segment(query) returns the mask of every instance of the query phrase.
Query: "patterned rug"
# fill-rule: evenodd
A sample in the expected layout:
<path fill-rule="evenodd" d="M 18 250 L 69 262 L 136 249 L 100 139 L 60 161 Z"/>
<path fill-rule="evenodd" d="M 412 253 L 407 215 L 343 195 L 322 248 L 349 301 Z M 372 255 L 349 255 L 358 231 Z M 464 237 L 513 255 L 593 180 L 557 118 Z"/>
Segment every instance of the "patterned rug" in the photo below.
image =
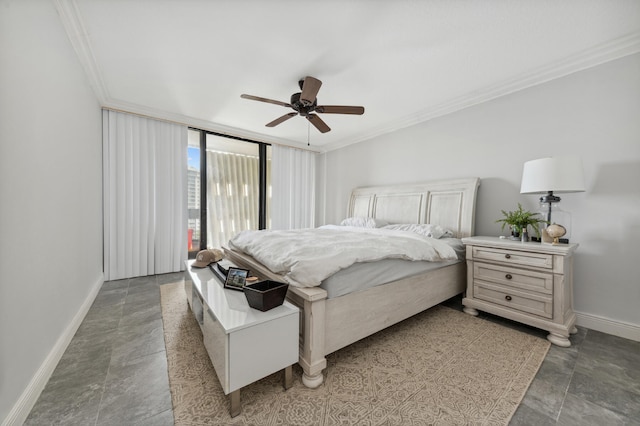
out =
<path fill-rule="evenodd" d="M 437 306 L 376 334 L 329 355 L 324 383 L 317 389 L 308 389 L 301 382 L 302 369 L 296 364 L 293 370 L 293 387 L 286 391 L 282 386 L 282 372 L 277 373 L 241 389 L 242 413 L 233 419 L 229 414 L 230 402 L 223 392 L 204 347 L 200 330 L 187 304 L 182 283 L 161 285 L 161 299 L 170 386 L 176 425 L 412 425 L 438 424 L 445 425 L 507 425 L 549 349 L 549 342 L 446 307 Z"/>

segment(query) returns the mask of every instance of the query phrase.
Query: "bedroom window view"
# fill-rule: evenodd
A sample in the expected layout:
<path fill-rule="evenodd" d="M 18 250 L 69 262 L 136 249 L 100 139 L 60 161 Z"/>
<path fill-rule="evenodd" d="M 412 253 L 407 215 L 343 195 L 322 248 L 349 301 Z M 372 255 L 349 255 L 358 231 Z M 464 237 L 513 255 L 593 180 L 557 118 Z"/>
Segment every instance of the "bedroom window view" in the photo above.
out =
<path fill-rule="evenodd" d="M 267 145 L 239 140 L 191 129 L 189 133 L 189 169 L 188 176 L 189 192 L 188 196 L 189 222 L 189 252 L 194 254 L 202 248 L 218 248 L 225 244 L 235 234 L 244 230 L 254 230 L 270 227 L 270 204 L 271 196 L 270 167 L 271 149 Z M 261 209 L 261 150 L 266 158 L 266 170 L 264 178 L 264 209 Z M 201 176 L 202 152 L 200 137 L 204 133 L 205 139 L 204 150 L 206 169 L 203 180 Z M 261 210 L 265 211 L 263 220 L 261 220 Z M 203 186 L 206 191 L 200 191 Z"/>
<path fill-rule="evenodd" d="M 188 164 L 187 179 L 188 191 L 187 195 L 188 201 L 188 251 L 191 257 L 195 257 L 195 255 L 200 249 L 201 230 L 200 221 L 201 212 L 200 208 L 201 196 L 200 167 L 200 131 L 188 130 Z"/>

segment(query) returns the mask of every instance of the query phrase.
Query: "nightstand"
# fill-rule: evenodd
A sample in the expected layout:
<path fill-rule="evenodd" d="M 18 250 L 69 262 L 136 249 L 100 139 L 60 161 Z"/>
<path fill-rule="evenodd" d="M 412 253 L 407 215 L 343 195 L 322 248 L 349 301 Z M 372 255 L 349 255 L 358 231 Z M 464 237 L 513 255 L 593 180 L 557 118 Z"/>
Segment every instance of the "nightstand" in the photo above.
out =
<path fill-rule="evenodd" d="M 493 237 L 472 237 L 461 239 L 466 246 L 467 278 L 467 290 L 462 302 L 466 313 L 477 316 L 480 310 L 549 331 L 547 338 L 553 344 L 564 347 L 570 347 L 569 335 L 577 332 L 575 325 L 576 317 L 573 311 L 573 254 L 578 246 L 577 244 L 564 244 L 554 245 L 531 242 L 526 243 Z"/>

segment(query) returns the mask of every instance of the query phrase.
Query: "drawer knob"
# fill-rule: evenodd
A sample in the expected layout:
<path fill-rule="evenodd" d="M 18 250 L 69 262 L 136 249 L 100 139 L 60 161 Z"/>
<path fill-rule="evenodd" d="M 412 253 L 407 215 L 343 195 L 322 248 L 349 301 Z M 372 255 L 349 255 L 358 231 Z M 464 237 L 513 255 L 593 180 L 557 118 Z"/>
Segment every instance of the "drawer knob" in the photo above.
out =
<path fill-rule="evenodd" d="M 510 280 L 512 279 L 512 275 L 510 274 L 506 274 L 505 277 L 506 279 Z"/>
<path fill-rule="evenodd" d="M 511 301 L 512 299 L 512 297 L 508 295 L 506 295 L 505 298 L 507 301 Z"/>
<path fill-rule="evenodd" d="M 512 258 L 511 257 L 511 255 L 509 254 L 505 254 L 505 258 L 508 259 Z"/>

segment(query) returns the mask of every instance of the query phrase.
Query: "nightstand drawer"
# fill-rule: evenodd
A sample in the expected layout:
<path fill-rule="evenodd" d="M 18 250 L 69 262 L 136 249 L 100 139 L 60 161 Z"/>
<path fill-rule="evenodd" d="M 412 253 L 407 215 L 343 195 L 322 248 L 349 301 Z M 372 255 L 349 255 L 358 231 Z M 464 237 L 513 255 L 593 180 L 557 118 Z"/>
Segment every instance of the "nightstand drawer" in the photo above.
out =
<path fill-rule="evenodd" d="M 490 248 L 474 246 L 472 252 L 473 260 L 484 260 L 506 264 L 510 264 L 522 266 L 549 269 L 553 269 L 553 256 L 549 254 L 521 251 L 506 249 Z"/>
<path fill-rule="evenodd" d="M 539 272 L 485 263 L 477 262 L 474 265 L 473 275 L 476 280 L 486 281 L 502 285 L 511 286 L 520 289 L 551 295 L 553 292 L 553 273 Z"/>
<path fill-rule="evenodd" d="M 551 296 L 537 293 L 532 293 L 515 289 L 510 287 L 498 285 L 477 280 L 474 284 L 474 298 L 520 311 L 550 319 L 553 317 L 553 300 Z"/>

